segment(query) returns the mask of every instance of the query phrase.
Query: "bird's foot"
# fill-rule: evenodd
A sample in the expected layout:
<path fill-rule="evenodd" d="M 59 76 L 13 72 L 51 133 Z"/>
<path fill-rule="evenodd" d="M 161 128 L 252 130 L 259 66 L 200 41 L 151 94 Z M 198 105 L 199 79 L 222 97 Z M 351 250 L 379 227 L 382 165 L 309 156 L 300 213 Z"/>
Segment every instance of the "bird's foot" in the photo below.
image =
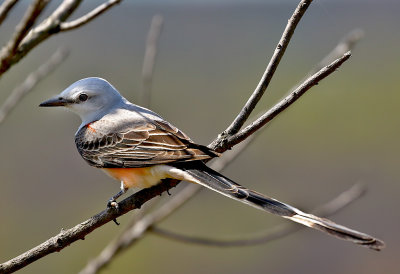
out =
<path fill-rule="evenodd" d="M 110 199 L 107 203 L 107 208 L 113 208 L 117 210 L 119 209 L 118 204 L 115 199 Z"/>
<path fill-rule="evenodd" d="M 118 204 L 115 199 L 110 199 L 107 203 L 107 208 L 110 209 L 114 209 L 118 211 L 119 209 Z M 114 220 L 113 218 L 113 222 L 117 225 L 120 225 L 120 222 L 119 224 L 116 218 Z"/>

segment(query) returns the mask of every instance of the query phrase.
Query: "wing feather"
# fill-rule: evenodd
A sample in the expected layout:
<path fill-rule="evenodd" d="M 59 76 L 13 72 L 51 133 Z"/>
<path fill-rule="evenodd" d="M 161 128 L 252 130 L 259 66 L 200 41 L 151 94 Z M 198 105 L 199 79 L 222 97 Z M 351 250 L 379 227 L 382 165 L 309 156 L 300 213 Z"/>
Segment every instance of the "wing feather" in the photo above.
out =
<path fill-rule="evenodd" d="M 90 124 L 90 127 L 86 126 L 82 127 L 77 133 L 75 137 L 75 143 L 82 157 L 91 165 L 104 168 L 137 167 L 143 167 L 166 163 L 200 160 L 216 157 L 220 155 L 207 147 L 196 144 L 185 134 L 181 131 L 167 122 L 163 121 L 154 121 L 141 124 L 128 124 L 122 131 L 116 132 L 109 128 L 106 130 L 96 129 L 96 122 Z"/>

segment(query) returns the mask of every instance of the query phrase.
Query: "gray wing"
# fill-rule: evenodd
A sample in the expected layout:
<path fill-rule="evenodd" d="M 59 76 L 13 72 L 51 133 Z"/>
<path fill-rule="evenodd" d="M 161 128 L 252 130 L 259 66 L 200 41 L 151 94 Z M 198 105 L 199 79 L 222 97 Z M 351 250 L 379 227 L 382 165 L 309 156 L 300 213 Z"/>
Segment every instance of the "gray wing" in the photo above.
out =
<path fill-rule="evenodd" d="M 200 160 L 217 157 L 218 153 L 204 146 L 193 143 L 188 136 L 167 122 L 161 121 L 154 121 L 141 124 L 136 124 L 128 125 L 122 130 L 111 131 L 109 134 L 103 134 L 87 126 L 82 127 L 77 133 L 75 137 L 75 142 L 79 152 L 84 159 L 92 166 L 104 168 L 116 168 L 143 167 L 167 163 Z"/>

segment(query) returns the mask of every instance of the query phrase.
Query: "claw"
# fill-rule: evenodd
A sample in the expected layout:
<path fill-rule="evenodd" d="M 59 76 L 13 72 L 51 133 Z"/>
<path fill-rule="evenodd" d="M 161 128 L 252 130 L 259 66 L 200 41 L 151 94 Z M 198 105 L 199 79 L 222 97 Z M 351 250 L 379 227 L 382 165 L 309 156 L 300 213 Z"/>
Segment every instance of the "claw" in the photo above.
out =
<path fill-rule="evenodd" d="M 117 222 L 117 219 L 113 219 L 113 221 L 116 225 L 120 225 L 121 224 Z"/>

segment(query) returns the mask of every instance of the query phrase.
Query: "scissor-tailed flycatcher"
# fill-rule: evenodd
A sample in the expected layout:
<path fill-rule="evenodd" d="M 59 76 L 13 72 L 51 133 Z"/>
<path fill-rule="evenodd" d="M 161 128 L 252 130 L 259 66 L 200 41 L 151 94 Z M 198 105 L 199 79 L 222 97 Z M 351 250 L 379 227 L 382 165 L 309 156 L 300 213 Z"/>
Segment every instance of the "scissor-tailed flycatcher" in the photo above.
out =
<path fill-rule="evenodd" d="M 226 196 L 254 207 L 343 239 L 377 250 L 384 248 L 384 243 L 378 239 L 368 235 L 337 224 L 327 219 L 317 217 L 303 212 L 298 209 L 257 192 L 245 188 L 206 166 L 201 160 L 217 157 L 218 153 L 205 146 L 194 143 L 188 136 L 152 111 L 129 102 L 109 83 L 105 80 L 93 77 L 77 81 L 57 96 L 40 104 L 41 107 L 63 106 L 78 114 L 81 118 L 82 122 L 75 136 L 75 143 L 80 154 L 90 165 L 102 169 L 112 177 L 121 182 L 121 191 L 110 199 L 109 205 L 116 206 L 115 200 L 130 188 L 147 188 L 160 183 L 161 179 L 170 178 L 188 181 L 199 184 Z"/>

